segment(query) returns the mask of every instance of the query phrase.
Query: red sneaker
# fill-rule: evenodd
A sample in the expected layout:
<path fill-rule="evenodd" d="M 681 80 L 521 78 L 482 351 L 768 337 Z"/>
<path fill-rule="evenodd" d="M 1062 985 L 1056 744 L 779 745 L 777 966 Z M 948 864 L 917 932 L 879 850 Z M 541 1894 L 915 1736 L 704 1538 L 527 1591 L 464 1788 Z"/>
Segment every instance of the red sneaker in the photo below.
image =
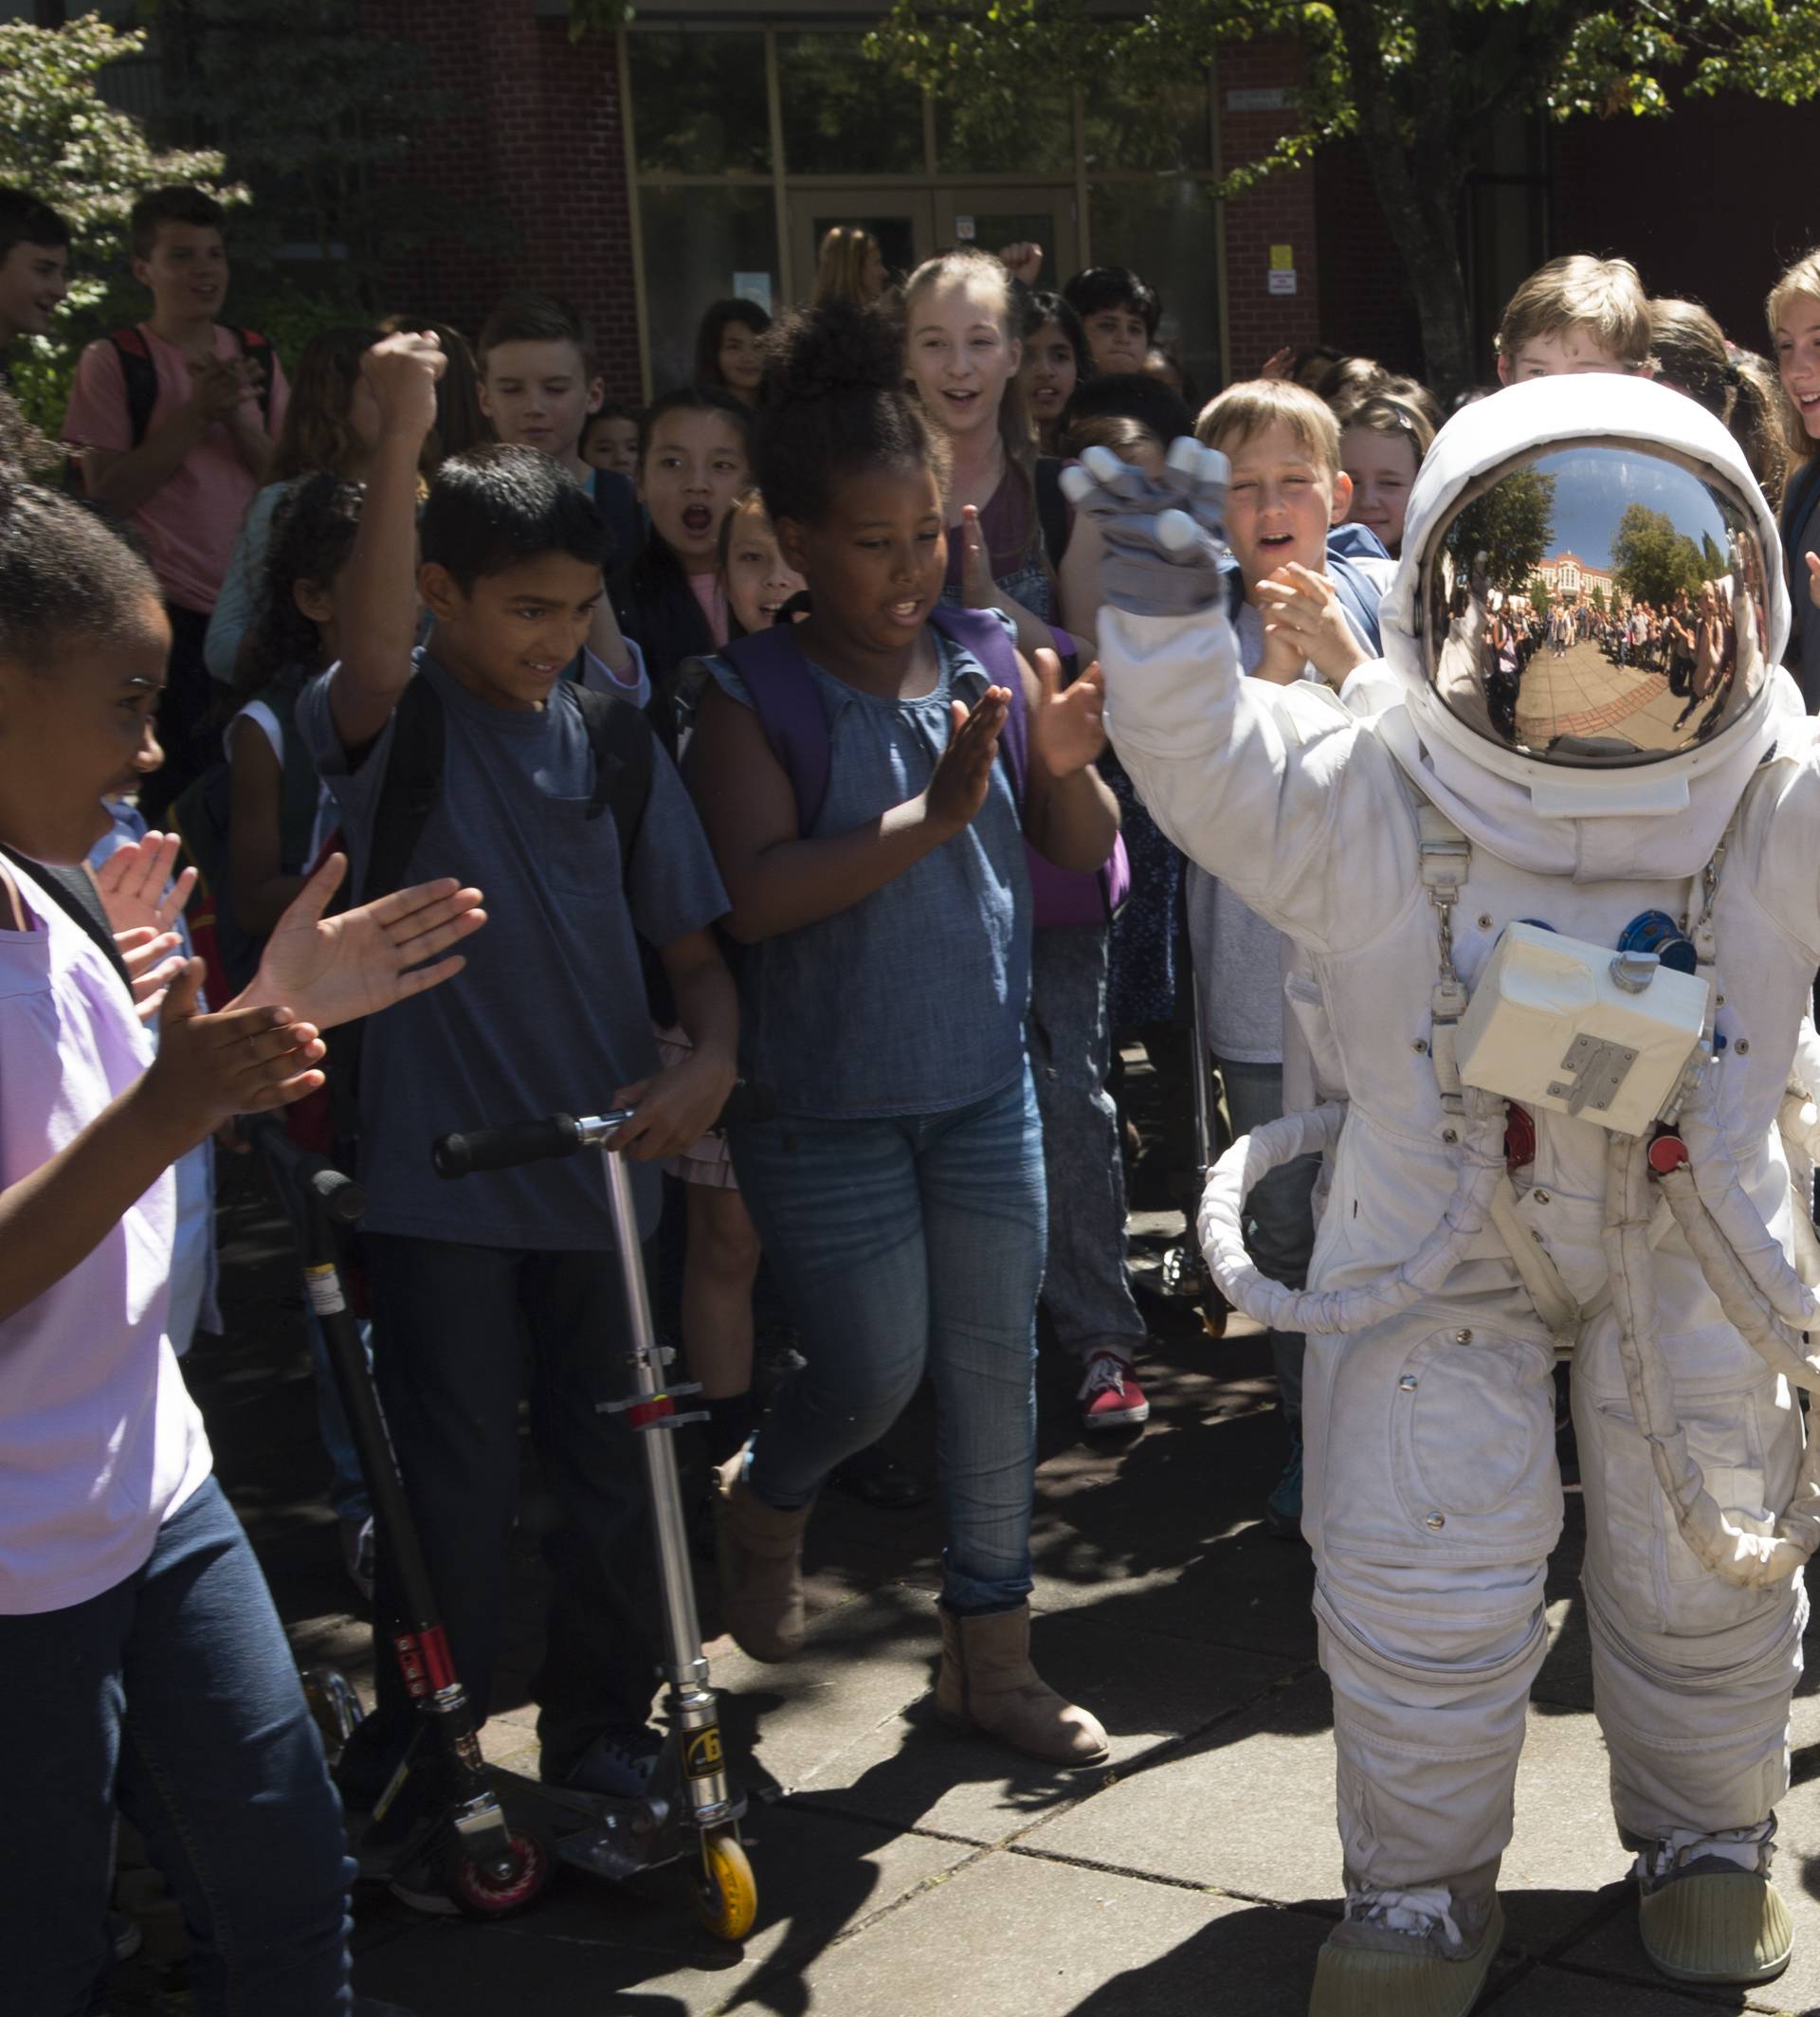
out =
<path fill-rule="evenodd" d="M 1120 1430 L 1140 1426 L 1148 1420 L 1149 1404 L 1138 1381 L 1131 1362 L 1112 1351 L 1100 1351 L 1090 1357 L 1078 1397 L 1081 1402 L 1083 1426 L 1088 1431 Z"/>

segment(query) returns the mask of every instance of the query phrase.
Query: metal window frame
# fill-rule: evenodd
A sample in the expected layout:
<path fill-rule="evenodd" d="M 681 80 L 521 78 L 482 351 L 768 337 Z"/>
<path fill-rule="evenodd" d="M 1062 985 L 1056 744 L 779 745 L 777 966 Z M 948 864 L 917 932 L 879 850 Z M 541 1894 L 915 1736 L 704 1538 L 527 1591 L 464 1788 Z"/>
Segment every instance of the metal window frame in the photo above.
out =
<path fill-rule="evenodd" d="M 721 12 L 713 18 L 647 11 L 647 18 L 615 28 L 630 227 L 641 379 L 646 400 L 653 394 L 642 204 L 645 190 L 771 187 L 781 299 L 794 301 L 798 292 L 790 220 L 790 197 L 826 188 L 937 191 L 946 189 L 1040 188 L 1072 198 L 1083 266 L 1093 263 L 1090 193 L 1094 186 L 1153 184 L 1162 180 L 1217 184 L 1221 173 L 1218 59 L 1208 64 L 1207 95 L 1210 168 L 1165 175 L 1151 170 L 1101 169 L 1090 173 L 1085 154 L 1085 96 L 1078 85 L 1071 96 L 1072 169 L 1043 173 L 943 172 L 938 165 L 934 98 L 921 92 L 924 171 L 917 174 L 790 174 L 788 164 L 778 55 L 778 36 L 794 32 L 863 34 L 867 23 L 849 14 L 804 14 L 773 4 L 760 12 L 755 0 L 752 12 Z M 659 33 L 757 32 L 762 38 L 771 167 L 768 174 L 745 171 L 699 174 L 640 169 L 631 61 L 632 37 Z M 1217 337 L 1222 371 L 1229 352 L 1225 202 L 1214 202 L 1216 282 L 1219 304 Z"/>

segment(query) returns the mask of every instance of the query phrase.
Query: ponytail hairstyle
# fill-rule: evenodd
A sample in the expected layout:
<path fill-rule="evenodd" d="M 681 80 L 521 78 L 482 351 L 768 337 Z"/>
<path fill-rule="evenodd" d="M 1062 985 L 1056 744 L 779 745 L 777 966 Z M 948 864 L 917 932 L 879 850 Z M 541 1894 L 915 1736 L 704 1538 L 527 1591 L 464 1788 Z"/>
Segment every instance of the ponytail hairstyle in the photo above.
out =
<path fill-rule="evenodd" d="M 774 523 L 787 518 L 810 527 L 827 522 L 838 480 L 881 469 L 934 473 L 945 505 L 952 456 L 946 437 L 904 389 L 903 332 L 897 315 L 879 306 L 864 306 L 849 296 L 835 295 L 819 306 L 785 317 L 767 336 L 769 400 L 759 418 L 753 460 L 764 505 Z"/>
<path fill-rule="evenodd" d="M 27 444 L 9 399 L 0 413 L 0 654 L 35 670 L 46 670 L 70 642 L 133 642 L 145 634 L 148 609 L 163 607 L 158 583 L 147 562 L 93 510 L 64 493 L 29 482 L 12 457 Z"/>
<path fill-rule="evenodd" d="M 244 663 L 234 681 L 235 694 L 243 700 L 274 682 L 300 682 L 318 669 L 320 644 L 317 625 L 297 604 L 295 591 L 300 583 L 326 584 L 334 580 L 352 554 L 363 499 L 363 487 L 325 472 L 306 478 L 279 507 L 268 541 L 258 612 Z"/>
<path fill-rule="evenodd" d="M 1651 342 L 1660 379 L 1697 402 L 1723 423 L 1737 441 L 1773 509 L 1780 500 L 1784 456 L 1774 421 L 1778 389 L 1761 361 L 1744 353 L 1734 353 L 1715 318 L 1700 302 L 1665 298 L 1650 300 Z"/>
<path fill-rule="evenodd" d="M 1777 328 L 1791 301 L 1801 297 L 1820 303 L 1820 247 L 1814 247 L 1786 268 L 1766 300 L 1766 316 L 1772 345 L 1775 343 Z M 1784 482 L 1793 479 L 1800 465 L 1820 454 L 1820 444 L 1809 435 L 1799 413 L 1777 380 L 1775 400 L 1784 438 Z"/>
<path fill-rule="evenodd" d="M 902 325 L 907 333 L 918 298 L 938 287 L 961 287 L 992 299 L 1007 345 L 1022 340 L 1023 311 L 1011 275 L 998 260 L 977 249 L 945 253 L 923 263 L 912 274 L 903 290 Z M 991 554 L 988 557 L 995 578 L 1037 561 L 1051 574 L 1037 505 L 1035 488 L 1036 441 L 1016 371 L 1007 378 L 998 412 L 998 431 L 1009 475 L 1024 493 L 1026 533 L 1022 549 L 1011 554 Z"/>

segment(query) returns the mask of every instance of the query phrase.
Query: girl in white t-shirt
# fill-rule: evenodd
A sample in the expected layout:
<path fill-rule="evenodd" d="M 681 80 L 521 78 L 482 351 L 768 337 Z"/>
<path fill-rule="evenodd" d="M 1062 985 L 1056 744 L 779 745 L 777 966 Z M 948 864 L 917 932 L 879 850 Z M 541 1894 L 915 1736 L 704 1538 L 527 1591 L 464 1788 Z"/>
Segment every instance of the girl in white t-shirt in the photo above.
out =
<path fill-rule="evenodd" d="M 102 799 L 143 779 L 162 761 L 155 728 L 171 637 L 155 579 L 143 563 L 81 505 L 0 472 L 0 1718 L 11 1733 L 0 1858 L 0 1938 L 8 2011 L 47 2017 L 88 2008 L 111 1958 L 104 1920 L 116 1807 L 133 1821 L 183 1908 L 191 1944 L 191 1990 L 198 2012 L 318 2017 L 353 2009 L 346 1950 L 346 1859 L 338 1809 L 283 1635 L 251 1551 L 212 1476 L 209 1444 L 168 1340 L 175 1161 L 232 1115 L 287 1104 L 321 1083 L 319 1029 L 437 984 L 462 964 L 433 956 L 482 922 L 478 893 L 438 883 L 323 921 L 344 863 L 328 864 L 280 924 L 254 985 L 218 1014 L 199 1011 L 200 962 L 172 959 L 175 937 L 149 927 L 113 938 L 79 864 L 110 825 Z"/>

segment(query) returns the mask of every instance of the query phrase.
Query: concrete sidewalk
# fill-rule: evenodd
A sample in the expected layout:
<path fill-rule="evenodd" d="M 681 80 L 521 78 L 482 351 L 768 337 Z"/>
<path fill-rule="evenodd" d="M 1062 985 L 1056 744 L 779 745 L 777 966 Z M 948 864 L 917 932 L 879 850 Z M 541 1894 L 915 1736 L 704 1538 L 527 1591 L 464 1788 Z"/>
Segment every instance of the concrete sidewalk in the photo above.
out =
<path fill-rule="evenodd" d="M 675 1868 L 615 1890 L 569 1872 L 530 1913 L 497 1924 L 422 1920 L 380 1894 L 360 1897 L 358 1987 L 430 2017 L 703 2017 L 722 2011 L 902 2017 L 1300 2017 L 1320 1943 L 1340 1906 L 1330 1700 L 1316 1662 L 1306 1553 L 1266 1536 L 1255 1518 L 1284 1448 L 1264 1347 L 1241 1321 L 1217 1344 L 1178 1314 L 1144 1372 L 1154 1417 L 1142 1436 L 1088 1443 L 1076 1431 L 1069 1368 L 1045 1365 L 1037 1531 L 1036 1654 L 1044 1675 L 1100 1713 L 1113 1735 L 1113 1764 L 1091 1773 L 1053 1774 L 932 1724 L 937 1533 L 932 1517 L 874 1515 L 830 1494 L 810 1531 L 814 1617 L 803 1657 L 781 1668 L 753 1664 L 722 1639 L 709 1645 L 735 1768 L 753 1797 L 745 1835 L 760 1889 L 757 1931 L 739 1952 L 701 1933 Z M 1752 1993 L 1693 1994 L 1654 1979 L 1634 1935 L 1634 1898 L 1611 1822 L 1576 1582 L 1578 1499 L 1551 1585 L 1551 1645 L 1533 1705 L 1505 1884 L 1509 1936 L 1480 2009 L 1502 2017 L 1685 2017 L 1710 2010 L 1820 2011 L 1820 1703 L 1798 1705 L 1795 1789 L 1783 1812 L 1778 1877 L 1801 1927 L 1795 1964 L 1780 1982 Z M 368 1633 L 345 1609 L 333 1524 L 308 1503 L 319 1484 L 307 1381 L 294 1336 L 287 1345 L 209 1349 L 194 1370 L 230 1488 L 264 1556 L 302 1660 L 334 1657 L 364 1680 Z M 524 1683 L 536 1648 L 535 1570 L 529 1556 L 514 1665 L 485 1745 L 501 1765 L 536 1770 Z M 155 1916 L 147 1953 L 115 2003 L 115 2013 L 182 2007 L 155 1999 L 179 1981 Z M 280 1262 L 280 1237 L 250 1200 L 232 1223 L 238 1259 Z M 271 1281 L 245 1272 L 238 1331 L 270 1326 Z M 926 1402 L 893 1439 L 912 1462 L 931 1462 Z"/>

